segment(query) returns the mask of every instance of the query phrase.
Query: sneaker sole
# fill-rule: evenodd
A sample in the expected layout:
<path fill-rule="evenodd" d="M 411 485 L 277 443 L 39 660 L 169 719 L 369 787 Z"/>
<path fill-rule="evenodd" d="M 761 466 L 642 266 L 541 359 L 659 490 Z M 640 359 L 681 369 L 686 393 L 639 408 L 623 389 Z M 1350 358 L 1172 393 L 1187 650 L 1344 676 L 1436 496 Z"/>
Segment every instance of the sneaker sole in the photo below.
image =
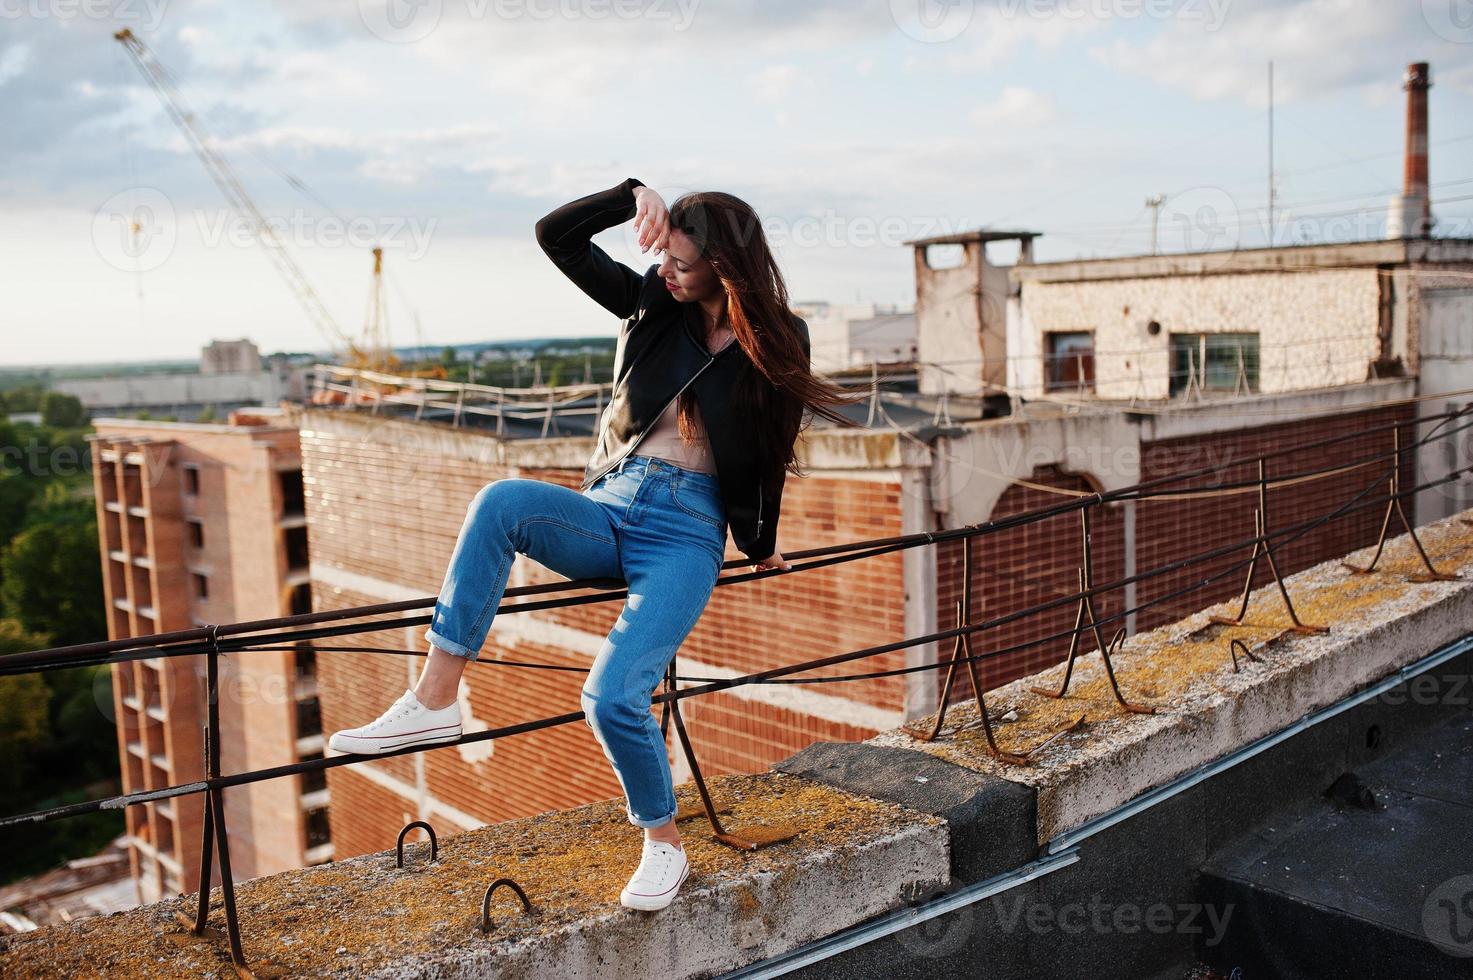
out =
<path fill-rule="evenodd" d="M 462 736 L 458 728 L 450 735 L 434 735 L 388 742 L 365 743 L 361 746 L 347 741 L 340 741 L 336 732 L 329 740 L 328 746 L 337 751 L 353 754 L 375 755 L 414 745 L 427 744 L 436 744 L 454 741 Z"/>
<path fill-rule="evenodd" d="M 658 911 L 668 906 L 676 896 L 680 887 L 689 875 L 690 867 L 688 861 L 679 880 L 664 896 L 635 896 L 626 891 L 621 891 L 620 901 L 623 906 L 632 909 L 642 911 Z"/>

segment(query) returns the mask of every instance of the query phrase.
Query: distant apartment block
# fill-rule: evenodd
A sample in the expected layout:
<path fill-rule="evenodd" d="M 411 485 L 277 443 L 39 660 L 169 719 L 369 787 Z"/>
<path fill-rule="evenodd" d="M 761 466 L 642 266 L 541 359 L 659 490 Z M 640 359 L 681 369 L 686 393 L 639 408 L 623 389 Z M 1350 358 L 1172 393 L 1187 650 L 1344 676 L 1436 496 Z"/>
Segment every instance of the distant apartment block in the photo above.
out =
<path fill-rule="evenodd" d="M 202 349 L 199 372 L 184 373 L 157 373 L 55 381 L 52 389 L 77 397 L 93 417 L 153 415 L 171 416 L 182 421 L 195 421 L 208 413 L 221 420 L 238 408 L 274 407 L 283 400 L 300 401 L 306 396 L 307 372 L 284 357 L 272 356 L 264 364 L 254 344 L 243 341 L 217 341 Z"/>
<path fill-rule="evenodd" d="M 96 419 L 91 448 L 110 639 L 309 612 L 308 544 L 297 430 L 279 425 L 279 414 L 241 412 L 222 425 Z M 323 747 L 312 650 L 304 649 L 230 655 L 223 660 L 221 693 L 222 763 L 226 772 L 282 764 L 321 755 Z M 203 658 L 156 658 L 113 665 L 114 695 L 124 792 L 137 792 L 185 783 L 202 778 Z M 242 878 L 328 861 L 332 853 L 327 821 L 328 792 L 321 775 L 234 788 L 225 794 L 233 865 Z M 141 902 L 194 889 L 198 883 L 202 797 L 191 795 L 126 809 L 130 862 Z"/>
<path fill-rule="evenodd" d="M 232 341 L 215 340 L 201 350 L 200 373 L 204 375 L 223 374 L 247 374 L 259 372 L 262 365 L 260 353 L 256 345 L 246 339 Z"/>
<path fill-rule="evenodd" d="M 915 313 L 872 303 L 835 304 L 826 302 L 808 302 L 795 305 L 794 310 L 804 318 L 809 328 L 813 369 L 827 373 L 878 364 L 910 363 L 918 356 Z"/>

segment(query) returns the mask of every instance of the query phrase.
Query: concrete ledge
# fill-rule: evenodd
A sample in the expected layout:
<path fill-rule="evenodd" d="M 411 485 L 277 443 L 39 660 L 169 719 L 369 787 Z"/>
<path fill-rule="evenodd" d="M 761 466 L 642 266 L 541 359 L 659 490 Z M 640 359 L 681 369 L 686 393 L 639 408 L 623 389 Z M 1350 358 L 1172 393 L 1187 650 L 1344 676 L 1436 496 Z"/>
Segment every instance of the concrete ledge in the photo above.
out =
<path fill-rule="evenodd" d="M 438 861 L 428 864 L 428 844 L 407 846 L 406 869 L 396 869 L 393 850 L 253 880 L 236 887 L 244 948 L 257 976 L 422 977 L 700 977 L 787 950 L 949 885 L 950 855 L 943 821 L 779 773 L 711 779 L 713 796 L 732 811 L 722 819 L 731 828 L 790 825 L 802 831 L 797 839 L 749 854 L 716 843 L 698 821 L 685 823 L 685 841 L 693 869 L 676 903 L 658 914 L 629 911 L 618 904 L 618 893 L 639 860 L 640 834 L 625 818 L 620 799 L 481 828 L 442 841 Z M 173 916 L 194 906 L 183 898 L 0 940 L 0 975 L 8 978 L 98 975 L 231 977 L 218 887 L 212 895 L 214 936 L 195 939 Z M 479 932 L 480 903 L 485 887 L 503 875 L 519 881 L 538 911 L 525 917 L 513 893 L 501 888 L 493 900 L 491 936 Z M 678 795 L 683 806 L 695 802 L 693 787 L 683 786 Z"/>
<path fill-rule="evenodd" d="M 1308 713 L 1343 698 L 1466 633 L 1473 624 L 1473 529 L 1457 515 L 1419 528 L 1418 534 L 1441 572 L 1462 572 L 1462 581 L 1412 583 L 1406 577 L 1421 567 L 1407 535 L 1390 540 L 1375 573 L 1357 576 L 1334 559 L 1289 577 L 1286 583 L 1301 622 L 1331 626 L 1329 634 L 1288 634 L 1234 674 L 1227 644 L 1234 637 L 1254 645 L 1290 623 L 1276 587 L 1263 568 L 1245 620 L 1257 626 L 1209 626 L 1210 614 L 1235 615 L 1236 602 L 1213 606 L 1176 623 L 1129 638 L 1113 660 L 1126 698 L 1156 707 L 1154 715 L 1128 714 L 1112 698 L 1098 653 L 1078 659 L 1068 698 L 1057 701 L 1032 692 L 1034 686 L 1057 689 L 1062 681 L 1063 666 L 1014 682 L 987 694 L 992 718 L 1014 710 L 1020 721 L 1002 727 L 998 739 L 1005 750 L 1024 751 L 1082 714 L 1086 725 L 1056 741 L 1025 768 L 992 760 L 976 727 L 928 744 L 897 729 L 874 736 L 869 744 L 929 752 L 963 767 L 1033 786 L 1038 794 L 1037 840 L 1041 844 L 1169 780 L 1263 736 L 1279 731 Z M 948 729 L 976 718 L 975 702 L 968 701 L 948 711 Z M 1346 558 L 1366 565 L 1374 549 L 1366 548 Z"/>
<path fill-rule="evenodd" d="M 945 819 L 951 832 L 951 873 L 959 885 L 979 881 L 1016 868 L 1036 857 L 1036 793 L 1031 787 L 970 770 L 923 752 L 867 744 L 818 742 L 775 765 L 775 769 L 853 793 L 889 801 Z"/>
<path fill-rule="evenodd" d="M 1405 577 L 1419 568 L 1408 538 L 1391 541 L 1376 574 L 1353 575 L 1333 560 L 1289 578 L 1288 586 L 1302 621 L 1331 625 L 1327 635 L 1289 635 L 1234 674 L 1227 641 L 1259 642 L 1287 621 L 1274 584 L 1255 592 L 1246 627 L 1207 626 L 1209 611 L 1129 640 L 1116 663 L 1127 696 L 1157 706 L 1157 715 L 1128 714 L 1112 700 L 1098 656 L 1081 658 L 1068 699 L 1041 698 L 1030 686 L 1058 686 L 1062 667 L 988 693 L 995 718 L 1017 712 L 998 732 L 1003 748 L 1024 751 L 1082 713 L 1085 726 L 1056 740 L 1027 768 L 998 764 L 982 748 L 974 701 L 953 706 L 943 738 L 924 744 L 897 728 L 860 744 L 817 743 L 762 774 L 710 780 L 729 830 L 786 825 L 800 831 L 793 840 L 750 854 L 719 845 L 695 820 L 682 827 L 694 870 L 676 903 L 662 913 L 636 913 L 617 905 L 618 892 L 639 859 L 639 836 L 617 799 L 482 828 L 447 839 L 433 865 L 423 844 L 411 845 L 408 869 L 396 870 L 391 851 L 246 882 L 237 889 L 244 945 L 257 976 L 476 977 L 706 976 L 775 955 L 939 891 L 1024 864 L 1044 842 L 1152 788 L 1345 697 L 1473 629 L 1473 526 L 1458 515 L 1418 530 L 1439 568 L 1466 576 L 1454 582 L 1411 583 Z M 1098 894 L 1117 907 L 1190 902 L 1205 849 L 1273 803 L 1271 796 L 1332 778 L 1370 726 L 1392 726 L 1395 698 L 1361 707 L 1271 750 L 1215 784 L 1201 785 L 1083 842 L 1079 864 L 1037 881 L 1010 897 L 1056 911 Z M 210 938 L 195 938 L 174 917 L 191 906 L 184 898 L 0 940 L 0 976 L 232 976 L 216 890 Z M 967 927 L 933 941 L 914 929 L 831 961 L 814 975 L 874 974 L 887 962 L 894 976 L 936 976 L 946 967 L 1015 964 L 1023 974 L 1056 975 L 1081 963 L 1079 946 L 1053 932 L 1030 933 L 964 909 L 949 917 Z M 1190 953 L 1187 938 L 1095 937 L 1089 968 L 1103 976 L 1143 976 Z M 498 893 L 490 936 L 478 931 L 481 893 L 500 876 L 520 882 L 539 911 L 524 917 L 510 892 Z M 1460 683 L 1472 657 L 1441 673 Z M 693 785 L 676 791 L 683 805 L 696 803 Z"/>

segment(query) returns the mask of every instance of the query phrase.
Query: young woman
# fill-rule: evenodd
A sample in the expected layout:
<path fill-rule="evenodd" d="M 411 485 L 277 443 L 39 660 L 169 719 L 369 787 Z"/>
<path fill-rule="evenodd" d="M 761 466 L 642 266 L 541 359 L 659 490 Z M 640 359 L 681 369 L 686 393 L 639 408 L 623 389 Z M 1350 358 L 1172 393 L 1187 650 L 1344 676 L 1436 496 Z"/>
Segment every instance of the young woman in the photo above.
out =
<path fill-rule="evenodd" d="M 650 706 L 653 693 L 671 659 L 704 610 L 723 564 L 727 530 L 754 570 L 790 568 L 775 543 L 786 471 L 800 475 L 793 448 L 808 409 L 840 424 L 853 424 L 831 407 L 862 399 L 811 374 L 807 324 L 789 310 L 787 291 L 756 214 L 743 201 L 724 193 L 687 194 L 669 208 L 657 193 L 632 178 L 557 209 L 537 223 L 537 241 L 573 283 L 622 321 L 614 359 L 615 386 L 579 490 L 529 479 L 501 479 L 486 485 L 471 501 L 431 620 L 429 653 L 418 682 L 378 719 L 360 728 L 334 733 L 329 746 L 341 752 L 375 754 L 410 745 L 455 741 L 462 733 L 457 689 L 465 666 L 477 658 L 500 602 L 515 554 L 523 553 L 566 578 L 623 578 L 629 587 L 625 607 L 596 657 L 581 692 L 581 708 L 626 794 L 628 820 L 645 831 L 642 860 L 620 896 L 624 906 L 652 911 L 667 906 L 690 870 L 674 819 L 676 804 L 665 743 Z M 633 217 L 639 248 L 662 256 L 642 274 L 610 258 L 590 237 Z"/>

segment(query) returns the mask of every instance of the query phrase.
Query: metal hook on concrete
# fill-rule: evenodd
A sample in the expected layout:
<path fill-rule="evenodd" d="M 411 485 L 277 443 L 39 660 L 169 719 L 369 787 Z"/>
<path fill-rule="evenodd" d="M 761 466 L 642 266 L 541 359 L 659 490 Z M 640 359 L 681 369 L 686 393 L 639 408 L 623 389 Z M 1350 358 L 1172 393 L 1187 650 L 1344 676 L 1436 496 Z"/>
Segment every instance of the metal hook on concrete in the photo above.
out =
<path fill-rule="evenodd" d="M 535 912 L 524 890 L 513 880 L 509 878 L 500 878 L 490 884 L 483 895 L 480 930 L 483 934 L 487 934 L 491 931 L 490 914 L 490 904 L 493 894 L 497 888 L 504 885 L 512 889 L 522 902 L 524 914 L 533 915 Z"/>
<path fill-rule="evenodd" d="M 1240 671 L 1238 655 L 1239 648 L 1241 648 L 1243 655 L 1247 659 L 1256 663 L 1262 660 L 1255 655 L 1245 641 L 1239 638 L 1235 638 L 1230 641 L 1230 652 L 1232 656 L 1233 668 L 1235 673 Z"/>
<path fill-rule="evenodd" d="M 438 851 L 437 838 L 435 832 L 429 823 L 422 821 L 412 821 L 404 826 L 399 833 L 396 844 L 396 867 L 400 869 L 404 868 L 404 843 L 407 833 L 416 827 L 422 828 L 428 833 L 431 849 L 430 862 L 437 860 Z"/>

